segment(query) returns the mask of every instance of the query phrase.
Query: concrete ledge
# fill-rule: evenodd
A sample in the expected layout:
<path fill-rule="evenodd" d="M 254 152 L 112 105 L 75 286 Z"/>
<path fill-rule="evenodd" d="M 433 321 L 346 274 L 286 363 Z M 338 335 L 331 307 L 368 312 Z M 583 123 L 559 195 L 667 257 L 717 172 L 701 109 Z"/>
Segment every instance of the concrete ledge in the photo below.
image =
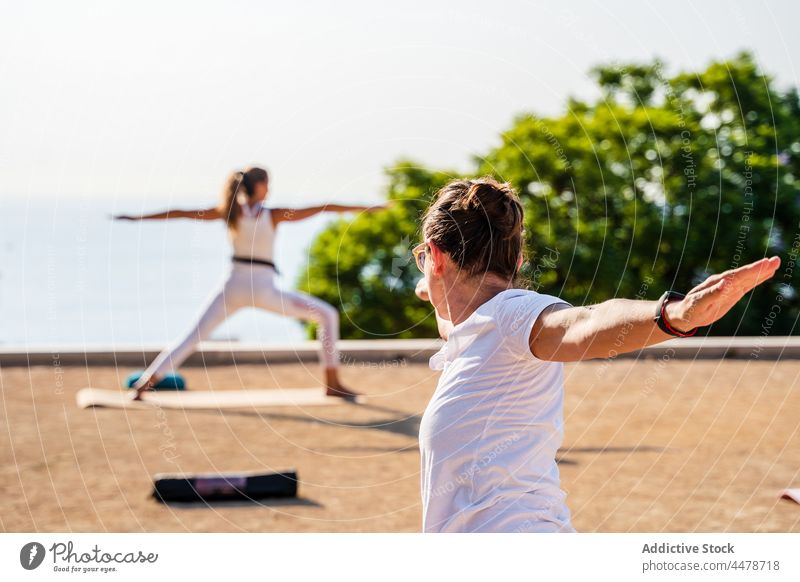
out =
<path fill-rule="evenodd" d="M 744 336 L 740 337 L 706 337 L 678 338 L 635 352 L 618 356 L 622 358 L 659 358 L 682 359 L 743 359 L 766 360 L 800 359 L 800 337 L 792 336 L 777 336 L 773 337 L 753 336 Z"/>
<path fill-rule="evenodd" d="M 725 358 L 770 360 L 800 359 L 800 337 L 789 336 L 769 337 L 722 337 L 674 339 L 639 351 L 617 356 L 623 358 L 717 359 Z M 57 365 L 62 366 L 109 366 L 144 367 L 156 357 L 162 346 L 83 346 L 55 346 L 9 346 L 0 348 L 0 367 Z M 198 351 L 188 359 L 185 366 L 219 366 L 240 364 L 287 363 L 314 363 L 318 361 L 318 343 L 310 341 L 290 344 L 255 345 L 232 342 L 202 342 Z M 364 361 L 377 362 L 398 361 L 425 362 L 443 345 L 440 339 L 416 339 L 412 340 L 344 340 L 339 343 L 343 363 Z"/>
<path fill-rule="evenodd" d="M 64 366 L 111 366 L 144 367 L 156 357 L 163 346 L 136 346 L 128 345 L 106 346 L 99 345 L 82 347 L 71 345 L 54 346 L 16 347 L 11 346 L 0 348 L 0 367 L 57 365 Z M 199 349 L 186 360 L 185 366 L 221 366 L 239 364 L 289 363 L 316 363 L 319 359 L 319 343 L 312 341 L 287 344 L 275 344 L 263 345 L 232 342 L 204 342 L 199 345 Z M 441 347 L 441 340 L 424 339 L 420 340 L 344 340 L 339 343 L 342 362 L 372 361 L 379 362 L 402 360 L 418 362 L 425 362 Z"/>

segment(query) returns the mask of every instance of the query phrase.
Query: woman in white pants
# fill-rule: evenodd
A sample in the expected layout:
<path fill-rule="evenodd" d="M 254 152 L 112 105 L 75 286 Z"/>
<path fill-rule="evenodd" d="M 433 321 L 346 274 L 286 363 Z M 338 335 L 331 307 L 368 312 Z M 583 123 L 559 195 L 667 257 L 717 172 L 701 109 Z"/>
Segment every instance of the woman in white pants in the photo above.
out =
<path fill-rule="evenodd" d="M 198 343 L 206 338 L 228 317 L 243 307 L 254 307 L 317 323 L 320 343 L 320 358 L 323 366 L 328 396 L 351 397 L 356 394 L 343 386 L 338 376 L 338 357 L 339 322 L 337 309 L 323 301 L 304 293 L 281 290 L 275 284 L 276 268 L 272 259 L 276 226 L 282 222 L 301 220 L 325 211 L 340 212 L 377 210 L 384 207 L 346 206 L 333 204 L 299 209 L 267 208 L 262 205 L 269 191 L 268 173 L 262 168 L 252 167 L 244 171 L 235 172 L 229 177 L 224 189 L 220 206 L 197 210 L 173 210 L 140 216 L 117 216 L 123 220 L 152 220 L 182 218 L 202 220 L 226 220 L 233 251 L 231 271 L 223 287 L 210 301 L 198 321 L 184 338 L 162 352 L 147 369 L 136 384 L 136 399 L 141 398 L 142 393 L 156 385 L 165 372 L 178 368 L 195 349 Z"/>
<path fill-rule="evenodd" d="M 517 272 L 522 263 L 523 211 L 517 195 L 508 185 L 488 179 L 452 181 L 440 191 L 421 225 L 425 241 L 413 250 L 423 277 L 417 289 L 419 297 L 432 303 L 445 345 L 431 360 L 431 367 L 443 371 L 420 425 L 423 530 L 429 532 L 573 532 L 555 458 L 563 437 L 563 362 L 610 357 L 688 334 L 721 318 L 752 288 L 773 276 L 781 261 L 777 256 L 708 278 L 685 295 L 668 291 L 657 301 L 614 299 L 593 306 L 574 307 L 556 297 L 515 288 Z"/>

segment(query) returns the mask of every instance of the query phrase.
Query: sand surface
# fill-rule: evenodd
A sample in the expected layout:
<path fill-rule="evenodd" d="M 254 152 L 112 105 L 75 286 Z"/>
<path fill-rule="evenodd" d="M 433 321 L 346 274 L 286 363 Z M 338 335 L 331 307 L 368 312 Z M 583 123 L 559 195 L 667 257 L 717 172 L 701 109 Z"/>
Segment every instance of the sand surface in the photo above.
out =
<path fill-rule="evenodd" d="M 0 414 L 0 531 L 418 531 L 420 524 L 418 422 L 438 376 L 422 364 L 397 365 L 351 364 L 342 373 L 351 386 L 371 395 L 366 405 L 345 404 L 325 407 L 214 411 L 78 409 L 74 395 L 81 386 L 116 387 L 131 370 L 108 368 L 8 368 L 0 371 L 3 410 Z M 800 531 L 800 505 L 777 498 L 781 488 L 800 487 L 800 362 L 729 361 L 649 361 L 571 363 L 566 369 L 565 442 L 559 457 L 563 483 L 578 531 Z M 150 498 L 153 473 L 297 469 L 301 482 L 298 500 L 230 505 L 163 505 Z M 183 371 L 191 388 L 216 390 L 315 386 L 317 369 L 290 365 L 190 368 Z"/>

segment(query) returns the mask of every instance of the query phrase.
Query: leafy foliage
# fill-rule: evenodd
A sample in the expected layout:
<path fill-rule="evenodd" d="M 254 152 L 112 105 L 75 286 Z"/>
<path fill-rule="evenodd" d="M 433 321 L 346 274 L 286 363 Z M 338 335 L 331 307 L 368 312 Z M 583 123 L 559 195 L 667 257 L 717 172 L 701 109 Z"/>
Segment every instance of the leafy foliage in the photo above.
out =
<path fill-rule="evenodd" d="M 708 331 L 717 335 L 793 334 L 799 311 L 794 262 L 800 248 L 800 200 L 796 178 L 800 167 L 800 103 L 796 89 L 780 92 L 770 78 L 761 73 L 750 55 L 745 52 L 726 62 L 712 63 L 704 72 L 666 75 L 661 62 L 598 67 L 592 71 L 602 95 L 594 103 L 570 99 L 565 114 L 548 118 L 528 114 L 518 117 L 501 138 L 501 144 L 476 160 L 474 175 L 491 174 L 516 186 L 526 207 L 527 271 L 534 289 L 560 296 L 576 305 L 599 302 L 614 297 L 654 299 L 666 289 L 687 290 L 713 272 L 720 272 L 772 254 L 781 254 L 784 263 L 774 280 L 758 289 Z M 435 190 L 455 175 L 430 171 L 406 161 L 389 170 L 389 198 L 397 203 L 390 211 L 335 222 L 314 241 L 302 287 L 341 308 L 343 337 L 416 337 L 436 335 L 430 307 L 418 301 L 412 292 L 419 275 L 407 251 L 419 240 L 419 219 Z"/>

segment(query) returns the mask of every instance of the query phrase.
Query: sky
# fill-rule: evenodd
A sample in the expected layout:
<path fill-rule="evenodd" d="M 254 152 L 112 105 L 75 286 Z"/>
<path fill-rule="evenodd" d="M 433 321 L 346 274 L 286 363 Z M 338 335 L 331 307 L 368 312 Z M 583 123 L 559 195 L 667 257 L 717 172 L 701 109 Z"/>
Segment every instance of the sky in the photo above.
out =
<path fill-rule="evenodd" d="M 800 84 L 793 56 L 800 55 L 800 37 L 790 28 L 800 20 L 800 9 L 796 1 L 706 2 L 554 2 L 413 0 L 391 3 L 343 0 L 332 2 L 89 2 L 78 0 L 67 2 L 4 2 L 0 12 L 0 197 L 9 200 L 48 198 L 86 201 L 136 199 L 143 208 L 213 204 L 227 172 L 255 163 L 271 171 L 273 204 L 292 206 L 329 201 L 372 202 L 380 200 L 385 180 L 382 169 L 405 157 L 436 168 L 469 169 L 471 157 L 490 149 L 518 113 L 554 114 L 563 110 L 568 95 L 590 98 L 596 95 L 588 71 L 597 63 L 646 60 L 659 56 L 674 70 L 695 70 L 747 48 L 782 87 Z"/>

